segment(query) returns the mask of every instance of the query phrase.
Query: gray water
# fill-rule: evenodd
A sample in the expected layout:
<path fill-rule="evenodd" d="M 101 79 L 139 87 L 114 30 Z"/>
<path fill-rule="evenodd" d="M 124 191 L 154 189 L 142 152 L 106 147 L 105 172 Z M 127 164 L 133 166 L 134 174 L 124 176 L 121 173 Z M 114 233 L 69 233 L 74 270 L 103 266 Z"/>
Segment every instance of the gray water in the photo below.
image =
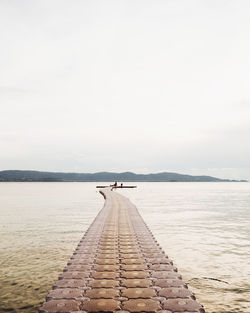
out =
<path fill-rule="evenodd" d="M 198 299 L 205 307 L 207 313 L 219 313 L 250 312 L 250 183 L 138 183 L 138 189 L 118 191 L 130 199 L 138 208 L 141 214 L 166 252 L 174 261 L 184 279 L 195 293 Z M 62 270 L 84 232 L 92 221 L 103 204 L 103 199 L 95 189 L 95 183 L 0 183 L 0 251 L 1 255 L 0 264 L 1 287 L 0 296 L 0 312 L 19 312 L 28 313 L 35 312 Z"/>

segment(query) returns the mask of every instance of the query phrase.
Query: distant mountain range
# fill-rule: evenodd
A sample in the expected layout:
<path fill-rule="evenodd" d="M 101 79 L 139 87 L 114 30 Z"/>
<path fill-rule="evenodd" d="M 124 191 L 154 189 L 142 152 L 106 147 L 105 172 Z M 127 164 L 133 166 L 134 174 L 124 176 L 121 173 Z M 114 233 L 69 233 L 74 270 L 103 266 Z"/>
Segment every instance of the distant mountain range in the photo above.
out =
<path fill-rule="evenodd" d="M 7 170 L 3 171 L 0 171 L 0 182 L 116 182 L 114 181 L 123 182 L 232 182 L 237 180 L 221 179 L 209 176 L 197 176 L 185 175 L 176 173 L 166 172 L 151 174 L 136 174 L 131 172 L 115 173 L 109 172 L 87 173 L 74 173 L 52 172 L 31 171 L 21 170 Z M 239 182 L 244 182 L 247 180 L 240 180 Z"/>

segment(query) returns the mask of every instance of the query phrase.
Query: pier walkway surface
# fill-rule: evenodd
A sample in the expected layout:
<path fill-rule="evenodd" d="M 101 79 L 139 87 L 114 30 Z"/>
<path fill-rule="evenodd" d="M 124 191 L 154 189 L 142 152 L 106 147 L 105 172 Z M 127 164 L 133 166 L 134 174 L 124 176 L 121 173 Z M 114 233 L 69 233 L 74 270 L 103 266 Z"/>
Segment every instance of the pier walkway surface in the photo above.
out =
<path fill-rule="evenodd" d="M 172 262 L 164 252 L 157 242 L 136 208 L 128 199 L 109 188 L 105 188 L 100 191 L 105 198 L 104 206 L 80 241 L 73 255 L 62 273 L 47 296 L 46 301 L 39 310 L 40 313 L 65 312 L 75 313 L 94 312 L 117 312 L 121 313 L 134 312 L 160 312 L 164 313 L 191 312 L 205 312 L 203 308 L 195 299 L 194 295 L 190 292 L 178 273 Z"/>

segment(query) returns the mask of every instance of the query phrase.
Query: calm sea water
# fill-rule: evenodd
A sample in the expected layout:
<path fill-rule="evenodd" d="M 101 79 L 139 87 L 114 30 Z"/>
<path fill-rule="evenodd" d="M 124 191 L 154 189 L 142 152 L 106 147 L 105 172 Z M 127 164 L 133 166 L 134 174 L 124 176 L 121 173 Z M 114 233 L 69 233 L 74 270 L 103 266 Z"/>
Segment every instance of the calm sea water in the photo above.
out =
<path fill-rule="evenodd" d="M 189 283 L 191 290 L 195 292 L 198 299 L 205 307 L 207 313 L 219 313 L 250 312 L 250 183 L 138 183 L 137 190 L 123 190 L 119 192 L 128 197 L 136 204 L 143 217 L 166 252 L 174 261 L 185 281 Z M 19 312 L 28 313 L 35 312 L 68 260 L 81 237 L 103 204 L 103 199 L 95 189 L 95 183 L 0 183 L 0 274 L 1 278 L 0 305 L 0 312 Z"/>

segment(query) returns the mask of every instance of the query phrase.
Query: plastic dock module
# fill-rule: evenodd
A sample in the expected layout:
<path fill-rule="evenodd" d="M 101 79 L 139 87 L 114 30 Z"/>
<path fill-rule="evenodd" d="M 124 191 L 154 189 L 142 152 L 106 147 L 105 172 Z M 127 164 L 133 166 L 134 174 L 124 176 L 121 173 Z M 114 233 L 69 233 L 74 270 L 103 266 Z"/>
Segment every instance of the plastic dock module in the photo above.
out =
<path fill-rule="evenodd" d="M 187 312 L 191 313 L 200 312 L 205 312 L 203 306 L 196 301 L 194 295 L 190 292 L 178 273 L 172 262 L 164 252 L 157 242 L 136 208 L 128 199 L 113 191 L 109 187 L 100 191 L 106 200 L 104 206 L 86 232 L 64 270 L 47 296 L 46 301 L 39 310 L 40 313 L 55 313 L 114 312 L 124 313 L 129 312 L 157 312 L 168 313 Z"/>

